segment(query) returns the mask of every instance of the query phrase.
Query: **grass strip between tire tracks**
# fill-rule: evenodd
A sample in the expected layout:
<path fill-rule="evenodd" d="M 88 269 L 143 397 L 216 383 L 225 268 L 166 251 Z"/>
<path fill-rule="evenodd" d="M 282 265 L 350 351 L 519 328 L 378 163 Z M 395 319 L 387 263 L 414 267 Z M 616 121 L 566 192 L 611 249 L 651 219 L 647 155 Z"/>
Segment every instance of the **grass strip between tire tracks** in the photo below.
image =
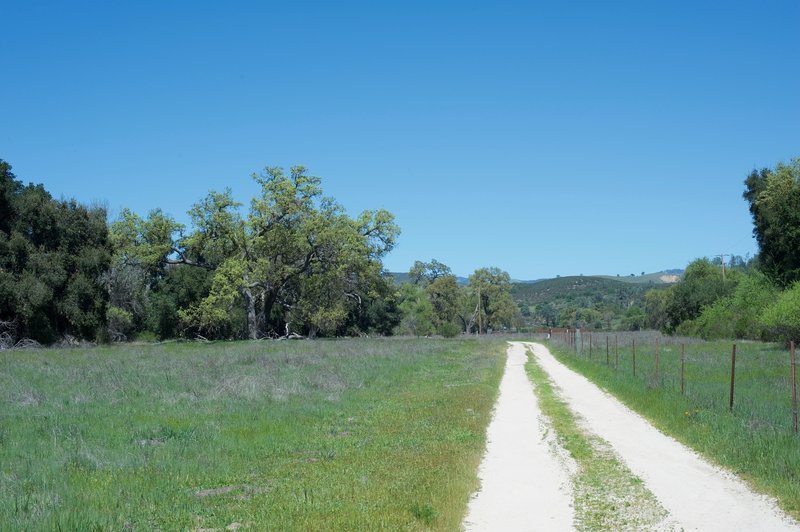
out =
<path fill-rule="evenodd" d="M 572 478 L 575 518 L 575 525 L 578 530 L 637 530 L 662 525 L 668 514 L 644 485 L 618 458 L 609 445 L 602 439 L 588 432 L 580 425 L 580 421 L 560 396 L 546 373 L 536 362 L 533 356 L 529 354 L 529 362 L 525 365 L 528 375 L 532 382 L 543 414 L 547 417 L 559 443 L 567 450 L 577 465 L 577 470 Z"/>

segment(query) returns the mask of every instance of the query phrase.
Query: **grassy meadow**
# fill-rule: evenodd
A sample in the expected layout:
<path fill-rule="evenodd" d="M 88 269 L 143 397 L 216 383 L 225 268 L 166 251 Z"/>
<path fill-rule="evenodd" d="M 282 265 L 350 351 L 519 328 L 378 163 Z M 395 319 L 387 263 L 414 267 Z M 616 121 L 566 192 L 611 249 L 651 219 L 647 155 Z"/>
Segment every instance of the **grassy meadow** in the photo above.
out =
<path fill-rule="evenodd" d="M 789 354 L 785 348 L 773 344 L 737 342 L 736 371 L 733 409 L 729 411 L 729 397 L 732 341 L 705 342 L 691 339 L 662 337 L 656 333 L 593 333 L 591 356 L 589 348 L 589 333 L 585 333 L 582 350 L 580 335 L 576 343 L 577 350 L 555 339 L 550 342 L 551 350 L 559 360 L 588 377 L 650 420 L 662 430 L 749 481 L 756 489 L 776 496 L 784 509 L 795 518 L 800 518 L 800 438 L 792 429 Z M 680 379 L 681 345 L 685 351 L 685 391 L 681 394 Z M 633 339 L 636 343 L 636 376 L 633 375 Z M 659 367 L 656 373 L 656 337 L 659 343 Z M 606 358 L 606 335 L 609 339 L 609 354 Z"/>
<path fill-rule="evenodd" d="M 235 528 L 265 530 L 370 530 L 459 529 L 470 494 L 477 486 L 476 471 L 484 449 L 485 434 L 503 368 L 505 344 L 498 340 L 353 339 L 330 341 L 190 343 L 110 346 L 87 349 L 0 352 L 0 528 L 19 530 L 178 530 Z"/>

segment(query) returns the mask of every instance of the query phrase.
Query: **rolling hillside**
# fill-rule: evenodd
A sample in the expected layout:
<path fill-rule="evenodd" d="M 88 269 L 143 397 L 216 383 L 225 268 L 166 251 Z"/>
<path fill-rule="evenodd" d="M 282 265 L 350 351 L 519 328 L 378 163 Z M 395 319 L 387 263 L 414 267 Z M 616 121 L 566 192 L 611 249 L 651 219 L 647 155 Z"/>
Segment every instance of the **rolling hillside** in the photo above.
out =
<path fill-rule="evenodd" d="M 683 273 L 683 269 L 672 269 L 643 275 L 615 276 L 611 276 L 601 275 L 596 277 L 620 281 L 628 283 L 641 284 L 655 283 L 656 284 L 672 284 L 679 281 L 682 277 Z"/>
<path fill-rule="evenodd" d="M 590 276 L 572 276 L 545 280 L 535 283 L 513 283 L 512 288 L 512 295 L 519 306 L 528 326 L 580 326 L 594 328 L 639 328 L 643 319 L 642 309 L 645 292 L 654 288 L 664 288 L 671 285 L 662 281 L 634 282 L 610 277 Z"/>

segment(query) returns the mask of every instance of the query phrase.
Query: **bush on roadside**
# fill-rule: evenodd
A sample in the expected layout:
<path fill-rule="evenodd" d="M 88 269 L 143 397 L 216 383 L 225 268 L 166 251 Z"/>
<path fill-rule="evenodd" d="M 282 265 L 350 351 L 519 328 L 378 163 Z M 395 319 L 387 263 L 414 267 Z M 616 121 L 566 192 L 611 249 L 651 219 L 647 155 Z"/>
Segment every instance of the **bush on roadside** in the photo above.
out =
<path fill-rule="evenodd" d="M 800 342 L 800 282 L 797 282 L 781 294 L 776 302 L 765 310 L 761 316 L 762 322 L 768 327 L 770 332 L 775 338 L 786 342 L 791 341 Z"/>
<path fill-rule="evenodd" d="M 680 335 L 701 337 L 707 340 L 733 338 L 759 340 L 770 340 L 768 328 L 761 319 L 763 311 L 778 299 L 778 290 L 763 273 L 753 272 L 741 277 L 732 295 L 721 298 L 705 307 L 697 318 L 685 321 L 676 328 L 676 333 Z"/>

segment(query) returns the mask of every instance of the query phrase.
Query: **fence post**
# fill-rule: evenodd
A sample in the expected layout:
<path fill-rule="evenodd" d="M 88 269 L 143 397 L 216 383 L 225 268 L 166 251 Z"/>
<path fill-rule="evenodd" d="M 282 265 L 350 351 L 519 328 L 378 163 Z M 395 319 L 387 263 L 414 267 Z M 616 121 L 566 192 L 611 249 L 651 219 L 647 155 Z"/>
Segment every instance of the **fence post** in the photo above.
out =
<path fill-rule="evenodd" d="M 619 356 L 618 349 L 618 335 L 615 334 L 615 370 L 618 369 Z"/>
<path fill-rule="evenodd" d="M 795 341 L 790 341 L 790 355 L 791 377 L 792 399 L 793 430 L 796 434 L 798 431 L 798 409 L 797 405 L 796 374 Z"/>
<path fill-rule="evenodd" d="M 636 338 L 632 339 L 632 355 L 633 373 L 634 378 L 636 375 L 636 354 L 635 343 L 635 339 Z"/>
<path fill-rule="evenodd" d="M 657 336 L 655 342 L 656 343 L 655 348 L 655 375 L 657 383 L 660 381 L 660 348 L 659 339 Z"/>
<path fill-rule="evenodd" d="M 607 334 L 606 336 L 606 362 L 608 366 L 609 364 L 609 338 Z"/>
<path fill-rule="evenodd" d="M 736 344 L 733 344 L 731 359 L 731 368 L 730 389 L 729 410 L 732 411 L 734 399 L 735 370 L 736 350 Z"/>
<path fill-rule="evenodd" d="M 590 343 L 589 359 L 591 360 L 592 356 L 593 346 L 593 335 L 591 332 L 589 336 Z"/>
<path fill-rule="evenodd" d="M 682 342 L 681 347 L 680 373 L 680 382 L 681 394 L 684 395 L 685 389 L 685 383 L 684 379 L 685 371 L 685 346 Z"/>

